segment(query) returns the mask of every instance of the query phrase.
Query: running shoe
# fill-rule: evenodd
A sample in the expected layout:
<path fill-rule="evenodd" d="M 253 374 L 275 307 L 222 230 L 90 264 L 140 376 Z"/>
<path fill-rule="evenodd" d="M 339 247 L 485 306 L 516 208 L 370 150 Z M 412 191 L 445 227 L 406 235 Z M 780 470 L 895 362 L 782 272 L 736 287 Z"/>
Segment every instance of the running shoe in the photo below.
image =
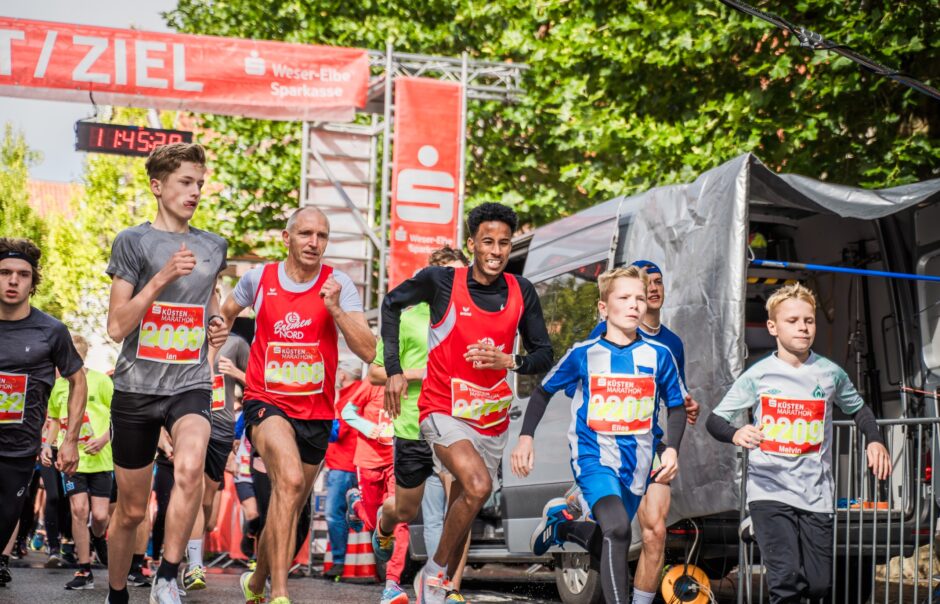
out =
<path fill-rule="evenodd" d="M 461 604 L 466 603 L 466 599 L 464 597 L 460 592 L 455 590 L 451 590 L 445 599 L 445 604 Z"/>
<path fill-rule="evenodd" d="M 21 559 L 26 557 L 28 553 L 28 550 L 25 539 L 21 539 L 17 538 L 15 542 L 12 552 L 12 557 L 15 559 Z"/>
<path fill-rule="evenodd" d="M 44 538 L 42 533 L 37 531 L 33 536 L 29 543 L 29 550 L 38 552 L 43 550 L 44 543 Z"/>
<path fill-rule="evenodd" d="M 386 586 L 382 594 L 380 604 L 409 604 L 409 599 L 407 593 L 396 583 L 392 583 L 392 585 Z"/>
<path fill-rule="evenodd" d="M 289 598 L 285 596 L 280 596 L 278 597 L 273 599 L 270 604 L 291 604 L 291 602 Z"/>
<path fill-rule="evenodd" d="M 92 572 L 79 570 L 74 573 L 74 578 L 65 585 L 65 590 L 71 590 L 94 589 L 94 581 Z"/>
<path fill-rule="evenodd" d="M 557 528 L 563 522 L 574 519 L 567 509 L 567 503 L 564 497 L 550 499 L 544 506 L 541 520 L 530 539 L 530 547 L 533 553 L 540 556 L 544 554 L 553 546 L 564 544 L 557 538 Z"/>
<path fill-rule="evenodd" d="M 580 488 L 577 483 L 573 483 L 571 487 L 566 491 L 564 497 L 566 501 L 568 511 L 573 519 L 583 519 L 584 514 L 582 502 L 582 493 Z"/>
<path fill-rule="evenodd" d="M 157 578 L 152 584 L 150 596 L 150 604 L 181 604 L 180 598 L 182 594 L 179 589 L 175 578 L 168 580 L 164 578 Z"/>
<path fill-rule="evenodd" d="M 324 578 L 339 580 L 342 576 L 344 572 L 344 563 L 336 563 L 331 566 L 331 568 L 323 573 Z"/>
<path fill-rule="evenodd" d="M 361 524 L 361 520 L 358 515 L 355 509 L 356 504 L 361 501 L 361 494 L 358 488 L 352 488 L 347 491 L 345 496 L 347 509 L 347 522 L 351 525 L 357 525 Z"/>
<path fill-rule="evenodd" d="M 240 577 L 240 584 L 246 604 L 263 604 L 266 600 L 263 592 L 259 594 L 254 592 L 250 588 L 249 583 L 254 571 L 244 572 Z"/>
<path fill-rule="evenodd" d="M 91 544 L 98 561 L 103 566 L 107 567 L 108 563 L 108 547 L 106 538 L 103 536 L 98 537 L 94 535 L 89 531 L 89 535 Z"/>
<path fill-rule="evenodd" d="M 257 565 L 257 561 L 255 558 L 251 558 L 248 562 L 247 566 L 248 570 L 253 572 L 256 569 Z"/>
<path fill-rule="evenodd" d="M 445 578 L 442 571 L 433 576 L 428 575 L 426 565 L 417 575 L 414 582 L 414 586 L 416 597 L 415 604 L 444 604 L 447 593 L 445 586 Z"/>
<path fill-rule="evenodd" d="M 12 576 L 9 567 L 9 560 L 8 556 L 4 555 L 0 555 L 0 587 L 4 586 L 8 583 L 12 581 Z"/>
<path fill-rule="evenodd" d="M 56 569 L 65 567 L 65 563 L 57 551 L 50 551 L 50 552 L 44 566 L 47 569 Z"/>
<path fill-rule="evenodd" d="M 141 569 L 134 569 L 132 568 L 129 573 L 127 579 L 127 584 L 136 587 L 151 587 L 151 581 L 143 573 Z"/>
<path fill-rule="evenodd" d="M 186 591 L 194 591 L 206 589 L 206 575 L 204 567 L 200 566 L 191 566 L 183 577 L 183 586 Z"/>
<path fill-rule="evenodd" d="M 389 561 L 394 552 L 395 540 L 394 531 L 388 535 L 380 535 L 380 523 L 382 515 L 382 507 L 380 506 L 377 512 L 376 523 L 376 527 L 372 535 L 372 545 L 376 559 L 384 563 Z"/>

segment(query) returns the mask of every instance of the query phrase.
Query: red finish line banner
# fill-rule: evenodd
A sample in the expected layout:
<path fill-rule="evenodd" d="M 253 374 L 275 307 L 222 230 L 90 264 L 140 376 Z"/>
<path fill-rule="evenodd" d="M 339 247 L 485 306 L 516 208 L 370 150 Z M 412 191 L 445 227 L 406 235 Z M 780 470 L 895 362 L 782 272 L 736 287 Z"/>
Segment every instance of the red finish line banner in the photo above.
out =
<path fill-rule="evenodd" d="M 278 120 L 352 119 L 356 107 L 365 107 L 369 75 L 368 58 L 366 50 L 194 35 L 159 33 L 17 19 L 0 16 L 0 95 L 87 102 L 90 90 L 98 103 L 177 109 Z"/>
<path fill-rule="evenodd" d="M 463 87 L 458 83 L 422 78 L 398 78 L 395 82 L 395 129 L 392 186 L 391 230 L 388 273 L 388 289 L 392 288 L 426 266 L 430 253 L 446 245 L 456 248 L 459 174 L 462 160 L 460 138 L 463 96 Z"/>

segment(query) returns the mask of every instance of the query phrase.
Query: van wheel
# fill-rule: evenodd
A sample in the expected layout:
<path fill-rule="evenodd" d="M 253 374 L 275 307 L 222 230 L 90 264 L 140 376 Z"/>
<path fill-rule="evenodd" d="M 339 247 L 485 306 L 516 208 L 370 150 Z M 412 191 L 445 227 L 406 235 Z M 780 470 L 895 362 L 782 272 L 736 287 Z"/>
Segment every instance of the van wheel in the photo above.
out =
<path fill-rule="evenodd" d="M 590 568 L 590 556 L 585 553 L 564 553 L 555 555 L 555 574 L 556 584 L 561 600 L 566 604 L 599 604 L 603 598 L 600 576 L 598 572 Z"/>

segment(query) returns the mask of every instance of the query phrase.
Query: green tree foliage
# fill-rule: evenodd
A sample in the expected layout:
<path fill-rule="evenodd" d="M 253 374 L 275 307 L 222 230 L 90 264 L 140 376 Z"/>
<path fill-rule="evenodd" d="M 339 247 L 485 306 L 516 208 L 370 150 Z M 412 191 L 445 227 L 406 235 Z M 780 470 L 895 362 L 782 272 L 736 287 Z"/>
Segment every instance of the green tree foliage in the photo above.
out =
<path fill-rule="evenodd" d="M 468 204 L 494 199 L 515 205 L 526 221 L 537 225 L 613 196 L 686 180 L 746 150 L 754 152 L 773 168 L 868 187 L 888 186 L 938 176 L 940 103 L 883 78 L 866 73 L 848 60 L 803 49 L 790 37 L 753 18 L 731 11 L 715 0 L 615 2 L 584 0 L 426 2 L 309 0 L 183 0 L 166 16 L 170 25 L 184 32 L 382 49 L 389 38 L 399 51 L 456 56 L 466 50 L 472 58 L 528 63 L 525 98 L 515 106 L 473 102 L 469 130 Z M 227 186 L 219 228 L 239 250 L 257 245 L 256 235 L 296 201 L 299 179 L 300 125 L 208 116 L 204 126 L 219 133 L 223 144 L 213 145 L 215 175 Z M 799 0 L 791 4 L 755 0 L 755 4 L 934 84 L 940 71 L 940 7 L 936 2 Z"/>
<path fill-rule="evenodd" d="M 47 229 L 41 218 L 28 204 L 29 196 L 27 185 L 30 165 L 39 159 L 39 153 L 29 149 L 22 133 L 14 130 L 12 124 L 7 123 L 4 127 L 2 140 L 0 140 L 0 237 L 28 238 L 41 246 L 46 236 Z"/>

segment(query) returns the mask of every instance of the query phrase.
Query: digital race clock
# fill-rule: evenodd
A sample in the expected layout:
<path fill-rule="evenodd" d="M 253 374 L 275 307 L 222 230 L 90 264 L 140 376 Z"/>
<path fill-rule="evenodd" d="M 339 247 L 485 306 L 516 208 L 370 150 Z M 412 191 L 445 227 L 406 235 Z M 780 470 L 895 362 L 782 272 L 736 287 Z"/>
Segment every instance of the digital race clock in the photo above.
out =
<path fill-rule="evenodd" d="M 182 142 L 191 143 L 193 139 L 193 132 L 174 130 L 149 128 L 125 125 L 80 121 L 75 123 L 76 138 L 75 149 L 83 151 L 147 157 L 154 148 L 168 144 Z"/>

